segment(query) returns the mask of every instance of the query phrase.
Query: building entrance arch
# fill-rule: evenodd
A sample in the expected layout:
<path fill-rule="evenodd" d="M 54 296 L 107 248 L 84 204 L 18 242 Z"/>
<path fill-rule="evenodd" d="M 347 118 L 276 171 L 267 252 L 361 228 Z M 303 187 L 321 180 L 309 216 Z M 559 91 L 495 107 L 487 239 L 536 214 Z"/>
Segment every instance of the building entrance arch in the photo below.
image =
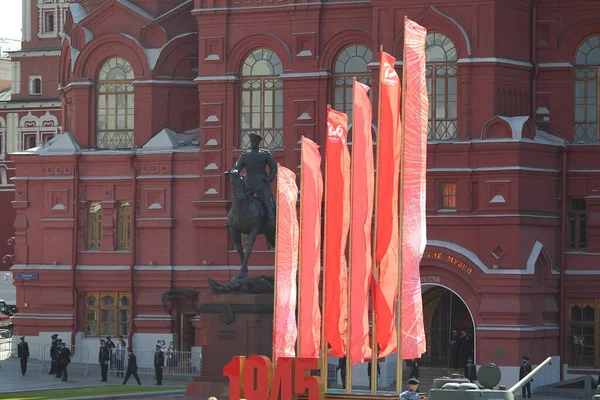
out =
<path fill-rule="evenodd" d="M 457 368 L 462 371 L 465 362 L 469 357 L 475 362 L 476 343 L 475 322 L 473 315 L 466 302 L 453 289 L 438 283 L 422 283 L 423 315 L 427 344 L 427 351 L 422 356 L 420 365 L 424 367 Z M 457 328 L 458 338 L 452 336 L 452 328 Z"/>

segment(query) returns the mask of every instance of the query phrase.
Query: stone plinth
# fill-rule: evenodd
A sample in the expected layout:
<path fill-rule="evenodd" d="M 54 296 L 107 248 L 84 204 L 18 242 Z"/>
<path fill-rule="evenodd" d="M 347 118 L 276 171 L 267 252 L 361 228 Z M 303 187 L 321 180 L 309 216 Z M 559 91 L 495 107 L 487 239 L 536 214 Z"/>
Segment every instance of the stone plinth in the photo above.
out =
<path fill-rule="evenodd" d="M 273 311 L 274 295 L 232 294 L 200 294 L 198 298 L 199 310 L 199 318 L 192 322 L 195 329 L 195 346 L 202 346 L 202 366 L 201 375 L 188 384 L 185 395 L 204 396 L 208 395 L 218 397 L 228 394 L 228 379 L 222 376 L 223 367 L 229 363 L 234 356 L 245 355 L 262 355 L 271 357 L 272 349 Z"/>

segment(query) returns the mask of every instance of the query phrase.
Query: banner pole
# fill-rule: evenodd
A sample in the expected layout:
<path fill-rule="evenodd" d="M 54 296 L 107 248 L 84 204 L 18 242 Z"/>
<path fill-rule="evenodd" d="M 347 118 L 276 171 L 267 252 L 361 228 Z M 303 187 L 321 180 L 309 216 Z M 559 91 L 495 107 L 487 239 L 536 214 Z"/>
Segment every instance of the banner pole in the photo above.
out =
<path fill-rule="evenodd" d="M 276 207 L 276 225 L 275 244 L 274 267 L 274 277 L 275 275 L 274 284 L 274 297 L 273 320 L 273 328 L 276 329 L 277 313 L 277 276 L 278 254 L 277 250 L 278 246 L 279 228 L 279 207 Z M 274 339 L 272 342 L 272 353 L 273 367 L 276 368 L 277 359 L 275 356 L 276 343 Z M 277 200 L 279 200 L 279 185 L 277 185 Z M 280 163 L 278 163 L 278 168 L 279 170 Z"/>
<path fill-rule="evenodd" d="M 348 238 L 349 247 L 348 245 L 348 257 L 347 304 L 347 319 L 346 358 L 346 394 L 351 394 L 352 390 L 352 374 L 351 351 L 351 334 L 352 326 L 351 322 L 352 276 L 352 227 L 351 225 L 350 228 Z M 350 193 L 351 197 L 350 206 L 350 224 L 352 225 L 353 214 L 352 206 L 354 201 L 353 190 L 354 165 L 355 156 L 354 145 L 353 145 L 351 157 L 350 182 Z M 354 102 L 353 100 L 353 110 L 352 117 L 354 122 L 355 117 Z M 354 87 L 354 83 L 357 77 L 353 77 L 353 89 Z"/>
<path fill-rule="evenodd" d="M 381 134 L 380 128 L 381 124 L 381 93 L 383 77 L 382 59 L 383 45 L 380 45 L 379 52 L 380 52 L 379 75 L 377 113 L 377 133 L 378 131 L 376 150 L 376 164 L 375 187 L 374 216 L 374 225 L 372 247 L 373 279 L 378 282 L 379 280 L 379 272 L 376 255 L 378 220 L 378 206 L 380 178 L 379 174 L 380 168 L 380 142 L 379 138 Z M 372 285 L 371 290 L 371 300 L 372 310 L 371 315 L 372 337 L 371 346 L 372 350 L 371 367 L 371 385 L 370 390 L 373 395 L 377 393 L 378 383 L 377 365 L 378 365 L 377 330 L 376 318 L 374 306 L 374 288 Z"/>
<path fill-rule="evenodd" d="M 404 211 L 403 207 L 404 171 L 404 166 L 405 156 L 404 152 L 405 142 L 405 125 L 406 121 L 405 112 L 405 104 L 407 88 L 406 49 L 406 24 L 407 16 L 404 16 L 404 34 L 402 80 L 401 107 L 401 118 L 400 131 L 401 149 L 400 170 L 399 193 L 399 218 L 398 216 L 399 230 L 398 263 L 398 292 L 397 315 L 397 360 L 396 383 L 396 390 L 399 395 L 402 391 L 403 364 L 402 359 L 402 273 L 403 267 L 402 263 L 403 245 L 403 221 Z"/>
<path fill-rule="evenodd" d="M 328 184 L 327 153 L 325 159 L 324 200 L 324 205 L 325 213 L 324 211 L 323 244 L 323 254 L 322 263 L 323 267 L 322 276 L 322 305 L 321 314 L 322 316 L 321 321 L 322 325 L 321 334 L 321 355 L 322 359 L 321 372 L 321 377 L 324 383 L 326 393 L 328 386 L 327 384 L 328 374 L 327 366 L 328 368 L 328 343 L 326 339 L 326 272 L 327 265 L 326 261 L 327 249 L 327 212 Z M 327 104 L 327 118 L 331 108 L 331 104 Z M 325 149 L 327 151 L 328 133 L 327 131 Z"/>
<path fill-rule="evenodd" d="M 300 208 L 299 235 L 298 265 L 298 330 L 296 352 L 296 357 L 300 357 L 301 342 L 302 326 L 302 315 L 301 310 L 302 306 L 302 302 L 300 297 L 302 293 L 302 274 L 303 270 L 302 265 L 302 239 L 304 234 L 303 231 L 303 220 L 302 216 L 303 200 L 302 192 L 304 185 L 303 163 L 302 152 L 303 143 L 301 143 L 301 153 L 300 176 Z"/>

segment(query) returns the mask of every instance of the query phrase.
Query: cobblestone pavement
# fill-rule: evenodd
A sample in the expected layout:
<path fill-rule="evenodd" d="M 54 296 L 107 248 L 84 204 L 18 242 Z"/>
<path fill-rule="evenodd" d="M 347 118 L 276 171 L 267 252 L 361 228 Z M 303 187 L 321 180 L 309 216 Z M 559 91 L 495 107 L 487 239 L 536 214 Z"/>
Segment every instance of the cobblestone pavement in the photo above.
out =
<path fill-rule="evenodd" d="M 69 382 L 63 382 L 59 379 L 45 371 L 42 366 L 33 364 L 28 365 L 28 369 L 26 375 L 22 376 L 18 360 L 10 359 L 8 360 L 0 361 L 0 377 L 0 393 L 36 390 L 46 390 L 84 387 L 121 384 L 123 379 L 110 374 L 107 383 L 101 382 L 100 370 L 99 365 L 91 365 L 89 375 L 84 374 L 85 370 L 84 366 L 80 364 L 72 363 L 68 366 Z M 186 380 L 176 381 L 172 380 L 163 381 L 163 386 L 172 387 L 176 390 L 184 390 L 187 384 Z M 143 386 L 155 385 L 155 381 L 148 375 L 139 375 Z M 127 385 L 137 385 L 133 377 L 128 381 Z"/>

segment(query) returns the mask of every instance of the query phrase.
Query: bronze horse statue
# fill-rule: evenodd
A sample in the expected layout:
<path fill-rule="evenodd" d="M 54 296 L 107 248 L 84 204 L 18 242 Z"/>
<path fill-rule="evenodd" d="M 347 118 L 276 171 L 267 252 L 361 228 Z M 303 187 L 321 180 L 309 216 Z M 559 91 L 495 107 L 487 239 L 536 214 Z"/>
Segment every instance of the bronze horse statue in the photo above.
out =
<path fill-rule="evenodd" d="M 238 277 L 243 277 L 247 276 L 248 269 L 247 265 L 256 239 L 259 234 L 264 234 L 270 246 L 275 247 L 275 228 L 268 225 L 268 218 L 265 211 L 265 207 L 261 200 L 254 196 L 252 192 L 247 191 L 244 179 L 238 170 L 234 169 L 224 172 L 224 176 L 231 182 L 232 192 L 232 206 L 227 218 L 227 227 L 232 232 L 236 249 L 240 256 L 241 266 Z M 245 252 L 242 243 L 242 234 L 249 234 L 249 240 Z"/>

